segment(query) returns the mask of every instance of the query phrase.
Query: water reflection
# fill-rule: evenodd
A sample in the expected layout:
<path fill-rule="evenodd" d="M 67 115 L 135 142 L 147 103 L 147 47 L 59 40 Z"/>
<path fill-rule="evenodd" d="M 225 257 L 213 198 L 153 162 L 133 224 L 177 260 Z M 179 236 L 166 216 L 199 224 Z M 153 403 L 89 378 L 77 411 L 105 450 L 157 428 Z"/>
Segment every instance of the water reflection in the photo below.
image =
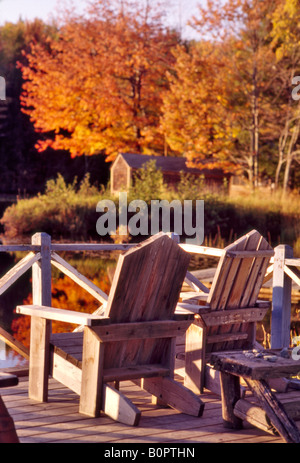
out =
<path fill-rule="evenodd" d="M 0 326 L 2 327 L 27 347 L 29 347 L 30 326 L 30 317 L 15 314 L 15 306 L 22 304 L 32 304 L 31 283 L 31 270 L 29 270 L 0 297 Z M 72 310 L 81 311 L 87 313 L 92 313 L 99 307 L 100 303 L 91 296 L 83 289 L 57 269 L 52 266 L 52 306 L 68 310 Z M 106 293 L 109 293 L 111 281 L 117 261 L 118 254 L 106 256 L 100 256 L 95 253 L 61 253 L 62 257 Z M 0 368 L 18 365 L 22 358 L 9 349 L 7 350 L 1 345 Z M 0 253 L 0 266 L 1 276 L 16 264 L 18 260 L 24 257 L 24 252 L 23 255 Z M 58 322 L 53 322 L 53 332 L 71 331 L 77 326 Z"/>
<path fill-rule="evenodd" d="M 0 339 L 0 369 L 2 368 L 6 368 L 26 365 L 27 361 L 23 357 L 16 353 L 10 348 L 2 341 Z"/>

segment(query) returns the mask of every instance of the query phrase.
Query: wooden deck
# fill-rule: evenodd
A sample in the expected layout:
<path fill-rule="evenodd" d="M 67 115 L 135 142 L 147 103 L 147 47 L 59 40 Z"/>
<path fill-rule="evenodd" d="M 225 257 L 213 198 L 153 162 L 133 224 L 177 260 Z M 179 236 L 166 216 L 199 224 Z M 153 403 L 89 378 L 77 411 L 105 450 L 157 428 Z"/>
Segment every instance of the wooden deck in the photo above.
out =
<path fill-rule="evenodd" d="M 19 386 L 8 388 L 2 388 L 0 392 L 8 410 L 14 421 L 20 443 L 102 443 L 111 445 L 118 444 L 138 443 L 149 444 L 165 444 L 164 447 L 169 445 L 180 444 L 190 445 L 198 443 L 283 443 L 282 438 L 271 435 L 251 426 L 246 424 L 243 430 L 236 431 L 223 428 L 221 409 L 221 402 L 219 397 L 207 391 L 201 397 L 205 403 L 205 408 L 203 416 L 199 418 L 181 414 L 170 408 L 163 408 L 151 403 L 151 396 L 129 381 L 122 383 L 121 388 L 126 394 L 142 411 L 142 415 L 139 427 L 132 427 L 120 424 L 103 415 L 99 418 L 88 418 L 78 413 L 79 399 L 77 395 L 54 380 L 50 380 L 49 402 L 45 403 L 38 403 L 28 398 L 28 376 L 19 377 Z"/>

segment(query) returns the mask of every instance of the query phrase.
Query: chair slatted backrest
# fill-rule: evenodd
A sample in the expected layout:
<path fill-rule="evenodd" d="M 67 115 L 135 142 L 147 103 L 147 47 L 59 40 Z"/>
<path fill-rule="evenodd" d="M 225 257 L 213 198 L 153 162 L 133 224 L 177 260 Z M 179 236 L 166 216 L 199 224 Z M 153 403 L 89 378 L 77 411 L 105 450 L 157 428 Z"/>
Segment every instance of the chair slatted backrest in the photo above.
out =
<path fill-rule="evenodd" d="M 264 251 L 272 251 L 272 248 L 266 240 L 254 229 L 224 249 L 223 255 L 221 256 L 207 301 L 213 311 L 240 309 L 254 307 L 257 300 L 270 258 Z M 220 325 L 209 327 L 207 335 L 210 336 L 217 334 L 234 333 L 246 333 L 249 329 L 249 323 L 245 323 Z M 244 343 L 240 340 L 214 343 L 207 345 L 206 352 L 225 350 L 245 347 L 248 343 Z"/>
<path fill-rule="evenodd" d="M 109 317 L 112 323 L 124 323 L 172 319 L 190 260 L 189 254 L 182 250 L 173 240 L 163 233 L 159 233 L 143 242 L 139 245 L 120 256 L 118 262 L 107 304 L 105 316 Z M 104 368 L 124 367 L 135 365 L 160 363 L 168 346 L 168 339 L 145 339 L 143 340 L 133 340 L 111 343 L 107 350 L 109 354 L 105 355 Z"/>

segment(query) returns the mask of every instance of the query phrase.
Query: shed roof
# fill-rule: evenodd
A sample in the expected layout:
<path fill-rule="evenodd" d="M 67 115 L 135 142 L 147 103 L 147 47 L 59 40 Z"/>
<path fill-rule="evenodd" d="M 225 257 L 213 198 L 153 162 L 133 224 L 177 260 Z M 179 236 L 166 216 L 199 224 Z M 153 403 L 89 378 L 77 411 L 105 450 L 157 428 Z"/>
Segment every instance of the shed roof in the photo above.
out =
<path fill-rule="evenodd" d="M 201 175 L 201 174 L 220 175 L 224 175 L 224 173 L 221 169 L 193 168 L 187 167 L 186 163 L 186 159 L 183 157 L 169 157 L 149 155 L 144 155 L 133 153 L 120 153 L 120 154 L 127 164 L 127 165 L 133 169 L 138 169 L 142 168 L 144 164 L 155 159 L 157 168 L 162 170 L 164 172 L 178 172 L 182 171 L 186 173 Z M 203 160 L 203 167 L 205 162 Z"/>

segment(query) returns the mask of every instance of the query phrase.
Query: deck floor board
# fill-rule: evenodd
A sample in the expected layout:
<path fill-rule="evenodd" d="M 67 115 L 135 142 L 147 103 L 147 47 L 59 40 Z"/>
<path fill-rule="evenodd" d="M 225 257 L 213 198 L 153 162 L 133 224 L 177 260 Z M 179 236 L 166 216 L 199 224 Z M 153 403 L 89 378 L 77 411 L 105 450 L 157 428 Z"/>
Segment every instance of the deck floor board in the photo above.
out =
<path fill-rule="evenodd" d="M 131 427 L 115 422 L 103 414 L 98 418 L 89 418 L 78 413 L 79 397 L 52 378 L 49 383 L 49 401 L 45 403 L 38 403 L 28 398 L 28 377 L 20 377 L 18 386 L 1 389 L 1 395 L 14 422 L 19 439 L 21 443 L 109 443 L 114 444 L 137 443 L 153 444 L 158 443 L 172 444 L 215 443 L 283 443 L 282 438 L 273 436 L 246 424 L 243 430 L 236 431 L 224 428 L 222 423 L 221 402 L 219 397 L 207 391 L 201 397 L 205 404 L 205 408 L 203 416 L 199 418 L 182 414 L 170 408 L 163 408 L 152 403 L 150 395 L 128 380 L 121 384 L 121 389 L 141 410 L 142 416 L 138 427 Z"/>

